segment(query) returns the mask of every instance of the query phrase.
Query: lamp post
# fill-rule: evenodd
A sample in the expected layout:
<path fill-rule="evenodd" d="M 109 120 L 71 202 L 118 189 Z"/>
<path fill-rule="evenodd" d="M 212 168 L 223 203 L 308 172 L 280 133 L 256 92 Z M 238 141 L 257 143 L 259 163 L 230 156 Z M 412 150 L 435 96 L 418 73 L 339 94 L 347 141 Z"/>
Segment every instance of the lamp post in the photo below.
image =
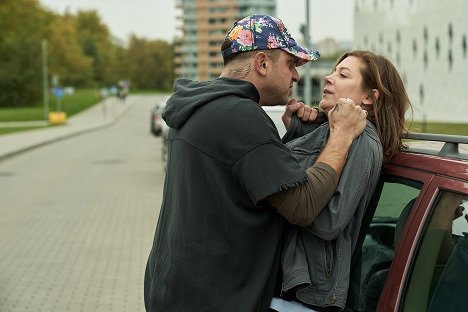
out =
<path fill-rule="evenodd" d="M 304 66 L 304 72 L 305 70 L 304 79 L 304 101 L 306 105 L 311 105 L 311 88 L 310 69 L 310 65 L 311 61 L 302 66 Z M 304 34 L 305 44 L 306 48 L 310 48 L 310 34 L 309 29 L 310 25 L 309 10 L 309 0 L 305 0 L 306 12 L 306 24 L 304 28 Z"/>
<path fill-rule="evenodd" d="M 49 105 L 49 99 L 48 74 L 47 53 L 47 41 L 46 39 L 42 39 L 42 60 L 43 82 L 43 92 L 44 114 L 44 119 L 48 121 Z"/>

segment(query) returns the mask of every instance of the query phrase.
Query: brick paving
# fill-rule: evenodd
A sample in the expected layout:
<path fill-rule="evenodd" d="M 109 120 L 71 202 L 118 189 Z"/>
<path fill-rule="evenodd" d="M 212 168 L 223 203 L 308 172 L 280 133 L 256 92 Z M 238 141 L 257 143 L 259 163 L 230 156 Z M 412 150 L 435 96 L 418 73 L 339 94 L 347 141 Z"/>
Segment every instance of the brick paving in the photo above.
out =
<path fill-rule="evenodd" d="M 146 260 L 151 246 L 162 194 L 163 172 L 160 161 L 161 141 L 149 132 L 149 112 L 157 97 L 146 96 L 129 98 L 128 108 L 118 121 L 97 131 L 76 135 L 3 159 L 0 164 L 0 312 L 42 311 L 46 312 L 79 311 L 91 312 L 112 311 L 144 311 L 143 294 L 143 277 Z"/>

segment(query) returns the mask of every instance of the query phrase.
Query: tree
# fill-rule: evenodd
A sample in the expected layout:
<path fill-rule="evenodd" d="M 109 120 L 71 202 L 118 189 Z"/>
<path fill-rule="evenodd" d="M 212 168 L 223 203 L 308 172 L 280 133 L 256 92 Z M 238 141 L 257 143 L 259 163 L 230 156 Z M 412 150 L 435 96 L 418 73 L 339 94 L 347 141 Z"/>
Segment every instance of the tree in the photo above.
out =
<path fill-rule="evenodd" d="M 147 88 L 165 90 L 170 90 L 174 81 L 173 46 L 165 41 L 159 40 L 151 41 L 139 38 L 134 35 L 132 35 L 130 39 L 128 50 L 128 54 L 131 66 L 131 81 L 133 86 L 139 88 Z"/>
<path fill-rule="evenodd" d="M 59 75 L 62 85 L 86 86 L 92 84 L 92 65 L 93 59 L 84 54 L 78 42 L 75 20 L 73 16 L 69 14 L 65 14 L 65 16 L 55 16 L 48 30 L 49 44 L 49 73 Z"/>
<path fill-rule="evenodd" d="M 49 75 L 59 75 L 61 86 L 70 85 L 81 87 L 98 84 L 104 86 L 115 84 L 120 80 L 131 80 L 134 87 L 170 90 L 174 81 L 173 66 L 173 45 L 161 40 L 151 41 L 131 36 L 128 48 L 111 35 L 107 26 L 103 24 L 96 11 L 81 11 L 74 15 L 67 12 L 63 16 L 52 12 L 41 6 L 37 0 L 0 0 L 0 107 L 30 106 L 41 102 L 43 93 L 42 39 L 48 40 L 48 55 Z"/>
<path fill-rule="evenodd" d="M 101 22 L 101 18 L 95 10 L 90 11 L 78 11 L 76 18 L 76 24 L 78 39 L 84 54 L 93 60 L 93 78 L 95 82 L 102 84 L 107 84 L 115 82 L 116 76 L 113 71 L 113 64 L 115 64 L 116 50 L 109 31 L 106 25 Z"/>
<path fill-rule="evenodd" d="M 32 0 L 2 0 L 0 7 L 0 79 L 0 107 L 15 107 L 28 105 L 41 98 L 42 90 L 42 60 L 41 41 L 43 37 L 43 30 L 46 20 L 46 14 L 36 1 Z"/>

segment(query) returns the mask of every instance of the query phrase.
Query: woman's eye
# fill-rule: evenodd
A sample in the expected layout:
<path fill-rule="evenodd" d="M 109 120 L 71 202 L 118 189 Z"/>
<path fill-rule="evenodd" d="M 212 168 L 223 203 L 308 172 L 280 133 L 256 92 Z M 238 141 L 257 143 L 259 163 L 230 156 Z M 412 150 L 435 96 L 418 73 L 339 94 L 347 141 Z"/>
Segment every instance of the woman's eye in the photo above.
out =
<path fill-rule="evenodd" d="M 344 78 L 348 78 L 347 77 L 345 74 L 341 73 L 340 76 Z"/>

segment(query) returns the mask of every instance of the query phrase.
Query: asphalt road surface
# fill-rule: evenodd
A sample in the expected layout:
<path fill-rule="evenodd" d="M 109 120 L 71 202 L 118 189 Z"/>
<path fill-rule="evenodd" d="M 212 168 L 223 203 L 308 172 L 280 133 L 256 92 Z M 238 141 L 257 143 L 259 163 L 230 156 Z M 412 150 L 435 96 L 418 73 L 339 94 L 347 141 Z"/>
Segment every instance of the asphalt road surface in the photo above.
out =
<path fill-rule="evenodd" d="M 130 110 L 114 126 L 50 144 L 0 162 L 0 312 L 100 311 L 144 311 L 143 292 L 144 269 L 151 246 L 161 199 L 164 176 L 161 164 L 161 138 L 151 135 L 149 124 L 150 109 L 163 96 L 138 96 Z"/>

